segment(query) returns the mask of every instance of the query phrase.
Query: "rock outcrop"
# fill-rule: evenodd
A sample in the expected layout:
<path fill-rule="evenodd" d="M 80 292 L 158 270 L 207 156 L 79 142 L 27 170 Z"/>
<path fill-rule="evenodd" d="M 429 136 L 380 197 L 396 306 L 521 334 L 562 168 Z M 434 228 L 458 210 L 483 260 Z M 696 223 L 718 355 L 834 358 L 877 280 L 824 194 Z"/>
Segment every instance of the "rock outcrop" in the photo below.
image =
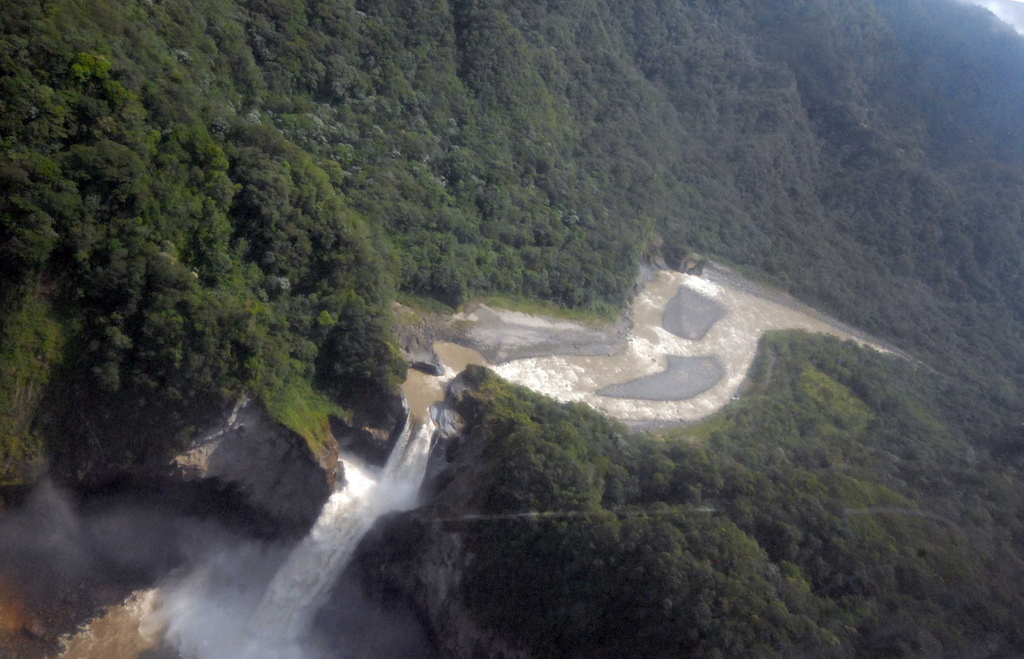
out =
<path fill-rule="evenodd" d="M 407 307 L 396 305 L 396 316 L 399 320 L 397 330 L 401 347 L 410 367 L 430 375 L 439 376 L 444 375 L 444 367 L 439 356 L 433 347 L 434 337 L 433 327 L 420 315 Z"/>
<path fill-rule="evenodd" d="M 450 440 L 458 436 L 464 425 L 464 421 L 452 405 L 446 401 L 431 406 L 430 410 L 431 418 L 437 427 L 437 431 L 439 440 Z"/>
<path fill-rule="evenodd" d="M 444 375 L 444 367 L 439 356 L 433 347 L 432 342 L 427 342 L 423 345 L 411 344 L 406 351 L 410 367 L 430 375 L 436 376 L 440 376 Z"/>
<path fill-rule="evenodd" d="M 336 440 L 341 451 L 346 454 L 355 456 L 372 465 L 383 466 L 387 461 L 409 414 L 408 406 L 402 397 L 397 396 L 388 399 L 376 401 L 374 405 L 364 403 L 357 406 L 357 410 L 350 421 L 330 416 L 331 431 Z"/>
<path fill-rule="evenodd" d="M 318 460 L 303 437 L 270 418 L 256 399 L 246 395 L 239 400 L 227 418 L 192 443 L 188 450 L 175 458 L 172 464 L 184 481 L 214 480 L 234 489 L 249 505 L 264 512 L 283 527 L 302 528 L 313 524 L 330 494 L 335 477 L 336 453 L 327 468 Z"/>
<path fill-rule="evenodd" d="M 708 263 L 708 259 L 698 254 L 683 252 L 673 249 L 668 249 L 664 251 L 664 263 L 670 268 L 679 272 L 696 276 L 702 276 L 704 269 Z"/>

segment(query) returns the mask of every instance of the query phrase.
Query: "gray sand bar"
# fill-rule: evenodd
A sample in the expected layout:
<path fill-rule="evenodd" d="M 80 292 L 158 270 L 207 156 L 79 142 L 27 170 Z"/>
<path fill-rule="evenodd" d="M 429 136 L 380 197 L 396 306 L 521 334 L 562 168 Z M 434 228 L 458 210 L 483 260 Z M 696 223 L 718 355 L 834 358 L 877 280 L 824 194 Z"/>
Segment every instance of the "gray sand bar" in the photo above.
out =
<path fill-rule="evenodd" d="M 679 337 L 694 341 L 700 341 L 715 324 L 726 316 L 727 311 L 724 305 L 714 300 L 708 298 L 685 286 L 680 288 L 677 294 L 669 301 L 664 310 L 662 322 L 664 329 Z"/>
<path fill-rule="evenodd" d="M 686 357 L 669 355 L 667 359 L 667 371 L 606 387 L 596 392 L 600 396 L 612 398 L 651 400 L 652 401 L 681 401 L 693 398 L 715 386 L 726 374 L 725 367 L 717 357 Z"/>

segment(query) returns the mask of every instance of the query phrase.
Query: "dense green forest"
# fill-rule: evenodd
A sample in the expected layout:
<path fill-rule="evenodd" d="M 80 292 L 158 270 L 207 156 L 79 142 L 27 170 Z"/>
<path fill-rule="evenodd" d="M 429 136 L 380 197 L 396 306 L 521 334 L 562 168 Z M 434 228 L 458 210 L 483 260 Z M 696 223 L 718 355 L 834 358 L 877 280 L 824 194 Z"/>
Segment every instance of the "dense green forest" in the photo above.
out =
<path fill-rule="evenodd" d="M 582 405 L 563 405 L 507 383 L 475 366 L 464 376 L 471 389 L 457 405 L 467 422 L 463 443 L 448 451 L 453 464 L 430 507 L 391 520 L 363 559 L 371 574 L 387 578 L 415 572 L 414 564 L 443 533 L 457 533 L 468 559 L 460 594 L 477 623 L 532 656 L 817 656 L 997 656 L 1023 646 L 1024 508 L 1018 469 L 977 453 L 975 427 L 957 420 L 963 401 L 945 393 L 962 387 L 852 343 L 797 333 L 772 333 L 763 338 L 748 394 L 711 420 L 659 438 L 635 434 Z M 522 512 L 540 513 L 532 518 L 501 517 Z"/>
<path fill-rule="evenodd" d="M 462 511 L 501 514 L 528 511 L 560 514 L 459 526 L 473 555 L 461 594 L 475 619 L 537 656 L 631 656 L 639 644 L 676 656 L 992 655 L 1024 648 L 1024 499 L 1019 476 L 1024 460 L 1024 39 L 981 8 L 944 0 L 0 0 L 0 485 L 32 482 L 46 465 L 55 475 L 84 480 L 159 462 L 238 394 L 251 389 L 285 424 L 311 427 L 357 398 L 383 398 L 404 378 L 390 303 L 402 295 L 456 307 L 478 296 L 525 298 L 608 315 L 629 301 L 642 261 L 675 263 L 691 250 L 723 260 L 908 351 L 917 361 L 900 361 L 829 339 L 784 334 L 765 337 L 745 396 L 708 421 L 658 438 L 634 434 L 581 406 L 561 406 L 471 369 L 475 391 L 461 402 L 469 441 L 484 453 Z M 414 543 L 394 542 L 373 559 L 401 563 Z M 403 519 L 429 541 L 435 523 Z"/>
<path fill-rule="evenodd" d="M 622 305 L 632 293 L 638 262 L 664 254 L 670 261 L 693 249 L 757 271 L 802 298 L 900 345 L 941 370 L 960 373 L 974 388 L 976 404 L 959 412 L 979 425 L 982 445 L 1014 454 L 1024 370 L 1024 244 L 1023 41 L 983 10 L 950 1 L 790 0 L 784 2 L 673 0 L 303 0 L 44 0 L 29 3 L 6 0 L 0 10 L 0 467 L 4 481 L 18 481 L 47 453 L 72 472 L 142 462 L 178 445 L 186 430 L 245 388 L 270 401 L 291 401 L 312 390 L 342 403 L 354 391 L 388 391 L 403 377 L 388 302 L 402 292 L 454 305 L 482 293 L 545 299 L 570 307 L 608 310 Z"/>

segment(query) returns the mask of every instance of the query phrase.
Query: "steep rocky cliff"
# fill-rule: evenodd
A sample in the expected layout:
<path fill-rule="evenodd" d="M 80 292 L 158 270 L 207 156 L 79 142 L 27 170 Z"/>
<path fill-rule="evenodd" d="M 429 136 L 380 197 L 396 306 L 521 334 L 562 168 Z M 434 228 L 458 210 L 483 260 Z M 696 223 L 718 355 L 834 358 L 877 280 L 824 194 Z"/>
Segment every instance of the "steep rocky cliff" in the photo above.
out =
<path fill-rule="evenodd" d="M 361 402 L 350 411 L 347 421 L 330 415 L 330 430 L 325 440 L 314 444 L 294 430 L 274 419 L 254 396 L 246 394 L 209 429 L 195 438 L 172 462 L 173 478 L 188 482 L 209 481 L 227 486 L 247 504 L 265 513 L 284 529 L 304 530 L 313 524 L 336 483 L 344 482 L 344 473 L 338 459 L 341 449 L 372 464 L 383 464 L 404 424 L 408 411 L 400 397 L 396 396 Z"/>
<path fill-rule="evenodd" d="M 264 511 L 283 526 L 308 527 L 314 522 L 329 494 L 337 476 L 337 443 L 332 443 L 322 456 L 315 455 L 303 437 L 268 417 L 258 402 L 247 395 L 241 398 L 227 417 L 206 433 L 192 442 L 188 450 L 175 458 L 174 463 L 178 475 L 187 481 L 211 479 L 232 487 L 250 504 Z"/>
<path fill-rule="evenodd" d="M 481 624 L 467 607 L 463 582 L 467 567 L 474 559 L 456 528 L 446 528 L 443 523 L 411 516 L 397 516 L 379 523 L 362 543 L 358 554 L 350 569 L 361 581 L 366 591 L 382 599 L 396 596 L 411 602 L 421 615 L 440 655 L 453 658 L 486 657 L 524 658 L 531 655 L 516 648 L 494 631 Z"/>

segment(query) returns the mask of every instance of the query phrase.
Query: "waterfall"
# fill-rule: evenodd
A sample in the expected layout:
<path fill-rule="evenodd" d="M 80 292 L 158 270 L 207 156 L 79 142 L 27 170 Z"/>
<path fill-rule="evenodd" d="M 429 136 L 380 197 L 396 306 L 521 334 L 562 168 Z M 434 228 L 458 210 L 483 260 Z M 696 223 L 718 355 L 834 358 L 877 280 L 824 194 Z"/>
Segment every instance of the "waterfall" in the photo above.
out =
<path fill-rule="evenodd" d="M 428 416 L 428 421 L 411 433 L 412 421 L 409 417 L 378 480 L 353 463 L 345 462 L 346 488 L 331 496 L 309 535 L 294 549 L 273 579 L 253 617 L 250 627 L 254 635 L 277 642 L 299 638 L 306 632 L 315 614 L 327 600 L 330 589 L 353 554 L 359 542 L 379 517 L 388 512 L 409 509 L 415 506 L 419 488 L 425 473 L 434 427 Z"/>
<path fill-rule="evenodd" d="M 330 497 L 310 533 L 279 563 L 273 561 L 273 549 L 253 543 L 217 552 L 186 574 L 160 590 L 158 609 L 142 621 L 145 628 L 165 629 L 164 638 L 186 659 L 308 659 L 319 654 L 306 647 L 309 628 L 317 611 L 325 604 L 333 587 L 361 540 L 379 517 L 388 512 L 414 508 L 425 472 L 434 426 L 430 421 L 413 429 L 415 424 L 408 418 L 383 470 L 375 470 L 351 461 L 343 461 L 347 486 Z M 270 564 L 281 566 L 268 572 Z"/>

